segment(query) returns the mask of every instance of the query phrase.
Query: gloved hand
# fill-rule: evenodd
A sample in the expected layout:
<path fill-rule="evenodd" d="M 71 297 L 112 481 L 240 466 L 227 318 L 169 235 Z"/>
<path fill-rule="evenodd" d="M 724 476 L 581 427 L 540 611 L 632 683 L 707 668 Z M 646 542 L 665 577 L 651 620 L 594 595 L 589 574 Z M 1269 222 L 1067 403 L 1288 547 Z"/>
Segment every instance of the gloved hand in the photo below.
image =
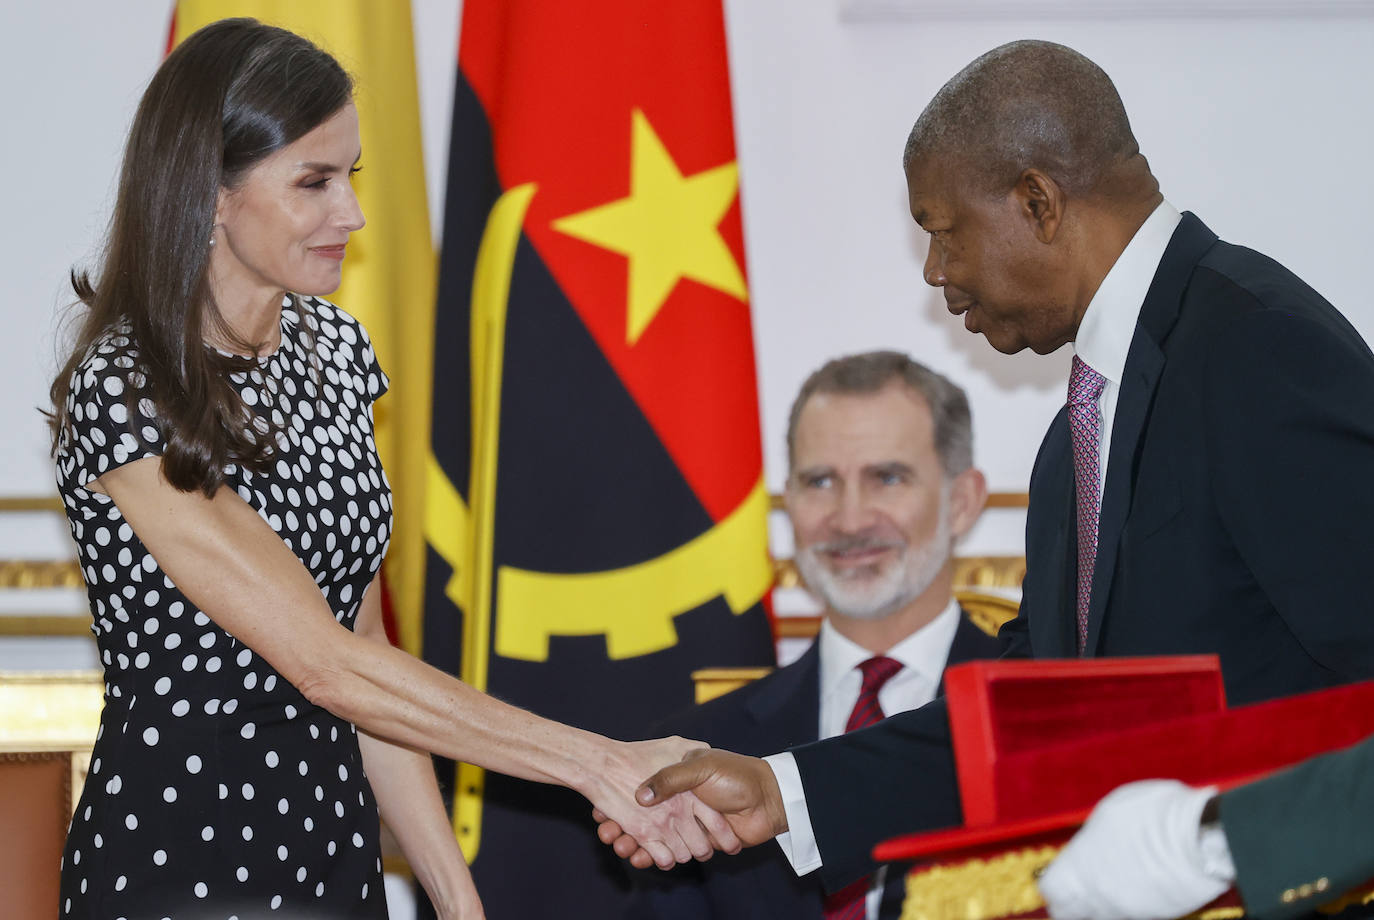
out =
<path fill-rule="evenodd" d="M 1157 920 L 1180 917 L 1207 904 L 1229 888 L 1236 875 L 1224 837 L 1217 830 L 1204 848 L 1200 834 L 1200 818 L 1207 801 L 1217 793 L 1214 787 L 1194 788 L 1172 780 L 1147 780 L 1121 786 L 1100 801 L 1089 818 L 1038 881 L 1050 915 L 1057 920 Z"/>

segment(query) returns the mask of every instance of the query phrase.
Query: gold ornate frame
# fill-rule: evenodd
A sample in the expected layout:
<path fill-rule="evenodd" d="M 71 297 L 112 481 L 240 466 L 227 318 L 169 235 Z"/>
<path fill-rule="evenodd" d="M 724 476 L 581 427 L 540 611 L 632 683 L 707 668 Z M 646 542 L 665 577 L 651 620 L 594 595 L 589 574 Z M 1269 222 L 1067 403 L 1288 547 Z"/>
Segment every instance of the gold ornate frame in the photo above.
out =
<path fill-rule="evenodd" d="M 76 559 L 0 559 L 0 590 L 79 589 L 85 585 Z M 70 614 L 0 615 L 0 636 L 51 637 L 88 635 L 91 624 L 84 611 L 74 611 Z M 64 512 L 61 500 L 54 496 L 0 497 L 0 513 Z"/>
<path fill-rule="evenodd" d="M 104 688 L 101 673 L 92 671 L 51 673 L 35 672 L 0 672 L 0 756 L 12 757 L 50 755 L 70 756 L 70 790 L 79 789 L 84 785 L 103 702 Z M 75 806 L 69 793 L 69 805 Z"/>

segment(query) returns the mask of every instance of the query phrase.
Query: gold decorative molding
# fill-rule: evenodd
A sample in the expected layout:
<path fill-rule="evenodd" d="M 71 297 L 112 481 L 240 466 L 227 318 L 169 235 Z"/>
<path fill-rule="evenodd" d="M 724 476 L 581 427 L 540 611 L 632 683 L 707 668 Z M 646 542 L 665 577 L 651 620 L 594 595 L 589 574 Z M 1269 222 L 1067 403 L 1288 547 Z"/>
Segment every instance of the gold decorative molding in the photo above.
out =
<path fill-rule="evenodd" d="M 957 590 L 968 589 L 980 590 L 993 589 L 1019 590 L 1026 571 L 1025 557 L 1021 555 L 986 556 L 958 556 L 954 558 L 953 584 Z M 779 557 L 774 559 L 775 583 L 777 587 L 787 589 L 805 586 L 793 557 Z"/>
<path fill-rule="evenodd" d="M 822 619 L 821 615 L 775 617 L 774 630 L 777 639 L 810 639 L 815 637 L 819 630 Z"/>
<path fill-rule="evenodd" d="M 1003 624 L 1016 616 L 1019 606 L 1017 600 L 968 590 L 957 590 L 954 597 L 968 613 L 970 620 L 987 634 L 995 636 Z M 772 668 L 722 667 L 699 669 L 691 673 L 697 703 L 702 703 L 738 688 L 771 672 Z M 818 632 L 822 619 L 820 615 L 779 617 L 775 619 L 774 627 L 776 639 L 813 639 Z"/>
<path fill-rule="evenodd" d="M 1026 561 L 1023 555 L 1009 556 L 957 556 L 954 560 L 953 584 L 956 589 L 1020 589 L 1026 570 Z"/>
<path fill-rule="evenodd" d="M 69 757 L 66 796 L 69 816 L 76 800 L 73 791 L 84 787 L 103 704 L 104 685 L 100 671 L 84 672 L 0 672 L 0 756 L 23 757 Z"/>
<path fill-rule="evenodd" d="M 776 588 L 790 589 L 804 586 L 800 573 L 793 557 L 777 557 L 773 559 L 775 584 Z"/>
<path fill-rule="evenodd" d="M 984 632 L 991 636 L 996 636 L 1004 624 L 1014 618 L 1019 610 L 1019 601 L 995 595 L 991 595 L 972 590 L 955 590 L 955 598 L 968 614 L 970 620 Z"/>
<path fill-rule="evenodd" d="M 754 680 L 759 679 L 772 672 L 772 668 L 726 667 L 700 669 L 692 672 L 691 677 L 695 690 L 695 702 L 700 704 L 732 691 Z"/>
<path fill-rule="evenodd" d="M 0 498 L 0 512 L 64 511 L 63 506 L 59 496 L 6 496 Z M 988 495 L 986 506 L 990 508 L 1023 508 L 1027 506 L 1027 492 L 993 492 Z M 784 510 L 784 497 L 782 493 L 772 493 L 769 497 L 769 510 L 778 511 Z"/>
<path fill-rule="evenodd" d="M 65 751 L 88 752 L 93 744 L 103 703 L 104 685 L 101 673 L 97 671 L 69 672 L 42 672 L 0 671 L 0 751 Z"/>
<path fill-rule="evenodd" d="M 83 612 L 70 614 L 32 615 L 14 615 L 0 614 L 0 637 L 79 637 L 91 635 L 92 620 L 89 614 Z"/>
<path fill-rule="evenodd" d="M 56 496 L 0 496 L 0 512 L 24 512 L 45 511 L 60 512 L 65 511 L 60 498 Z"/>
<path fill-rule="evenodd" d="M 76 559 L 54 560 L 0 559 L 0 590 L 79 589 L 85 585 Z M 954 585 L 959 589 L 1018 589 L 1025 574 L 1025 561 L 1023 556 L 973 556 L 955 558 Z M 90 622 L 85 612 L 66 615 L 0 615 L 0 636 L 83 636 L 89 631 Z M 55 496 L 0 496 L 0 512 L 64 511 L 62 502 Z M 789 617 L 778 620 L 779 638 L 810 638 L 819 626 L 818 617 Z M 805 587 L 793 558 L 781 557 L 773 561 L 776 587 L 786 589 Z M 1001 492 L 989 494 L 988 508 L 1023 508 L 1026 504 L 1026 493 Z M 975 616 L 981 627 L 990 631 L 1000 624 L 995 617 L 981 619 Z M 783 497 L 779 494 L 769 495 L 769 507 L 774 510 L 783 509 Z"/>
<path fill-rule="evenodd" d="M 1026 508 L 1028 504 L 1028 492 L 990 492 L 987 498 L 986 507 L 1004 509 Z M 785 496 L 781 493 L 771 493 L 769 506 L 771 511 L 785 511 Z"/>
<path fill-rule="evenodd" d="M 76 560 L 40 560 L 0 559 L 0 589 L 26 589 L 81 588 L 85 586 L 80 568 Z"/>
<path fill-rule="evenodd" d="M 83 589 L 85 582 L 76 559 L 0 559 L 0 590 Z M 15 637 L 83 636 L 89 633 L 91 621 L 88 612 L 78 611 L 71 614 L 17 615 L 0 615 L 0 636 Z M 63 512 L 65 507 L 57 496 L 0 496 L 0 513 Z"/>
<path fill-rule="evenodd" d="M 1019 609 L 1019 601 L 1012 598 L 989 594 L 973 589 L 959 588 L 954 592 L 956 600 L 965 608 L 974 624 L 990 635 L 996 635 L 1002 625 L 1015 617 Z M 800 615 L 775 618 L 775 634 L 778 639 L 811 639 L 817 634 L 822 619 L 822 615 Z"/>

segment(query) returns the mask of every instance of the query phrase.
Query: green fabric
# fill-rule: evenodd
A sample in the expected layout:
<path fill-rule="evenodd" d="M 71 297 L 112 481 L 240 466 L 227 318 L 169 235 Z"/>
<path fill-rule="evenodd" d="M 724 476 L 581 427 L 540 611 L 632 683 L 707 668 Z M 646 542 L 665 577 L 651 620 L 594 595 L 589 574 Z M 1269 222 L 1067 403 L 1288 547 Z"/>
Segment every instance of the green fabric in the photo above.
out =
<path fill-rule="evenodd" d="M 1237 886 L 1249 914 L 1267 920 L 1298 916 L 1332 900 L 1374 877 L 1374 737 L 1350 748 L 1315 758 L 1284 772 L 1228 792 L 1220 799 L 1220 816 L 1237 871 Z M 1283 902 L 1283 894 L 1306 885 L 1313 886 L 1310 895 Z M 1323 891 L 1315 890 L 1322 878 L 1327 880 Z"/>

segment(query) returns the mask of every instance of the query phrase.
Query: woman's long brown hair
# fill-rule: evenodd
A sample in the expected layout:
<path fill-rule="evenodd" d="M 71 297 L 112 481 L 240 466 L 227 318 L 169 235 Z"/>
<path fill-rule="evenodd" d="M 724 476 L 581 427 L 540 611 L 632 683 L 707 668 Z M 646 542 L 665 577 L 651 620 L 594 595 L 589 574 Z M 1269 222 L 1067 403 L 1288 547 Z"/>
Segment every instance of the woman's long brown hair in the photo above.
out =
<path fill-rule="evenodd" d="M 70 423 L 67 406 L 73 375 L 94 343 L 107 332 L 127 322 L 139 360 L 126 379 L 125 397 L 131 413 L 139 399 L 151 399 L 163 430 L 162 474 L 177 489 L 213 495 L 223 481 L 223 468 L 232 463 L 261 470 L 272 454 L 276 431 L 248 424 L 249 413 L 228 375 L 253 367 L 252 359 L 225 355 L 204 345 L 208 333 L 240 350 L 257 353 L 261 343 L 245 342 L 229 328 L 215 303 L 208 280 L 209 247 L 220 189 L 234 190 L 260 161 L 326 121 L 352 99 L 352 80 L 333 58 L 299 35 L 249 19 L 227 19 L 209 25 L 190 36 L 168 56 L 151 81 L 137 109 L 126 146 L 116 200 L 98 274 L 74 270 L 70 279 L 77 297 L 86 308 L 72 350 L 50 388 L 52 408 L 48 415 L 55 454 Z"/>

